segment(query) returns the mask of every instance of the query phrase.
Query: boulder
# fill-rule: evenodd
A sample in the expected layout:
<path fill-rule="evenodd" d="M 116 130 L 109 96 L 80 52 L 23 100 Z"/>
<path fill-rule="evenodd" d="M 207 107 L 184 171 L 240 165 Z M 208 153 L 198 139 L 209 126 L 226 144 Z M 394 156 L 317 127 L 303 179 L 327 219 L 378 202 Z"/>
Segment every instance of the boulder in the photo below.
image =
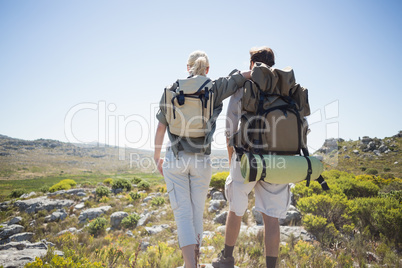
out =
<path fill-rule="evenodd" d="M 44 220 L 45 220 L 45 222 L 61 221 L 65 219 L 67 217 L 67 213 L 66 213 L 65 209 L 58 209 L 58 210 L 54 212 L 50 215 L 46 216 Z"/>
<path fill-rule="evenodd" d="M 10 225 L 17 224 L 22 221 L 22 217 L 16 216 L 18 217 L 15 217 L 8 222 L 7 224 Z"/>
<path fill-rule="evenodd" d="M 165 229 L 166 229 L 170 226 L 167 224 L 164 224 L 160 225 L 155 225 L 151 227 L 145 227 L 145 228 L 149 235 L 153 235 L 161 232 Z"/>
<path fill-rule="evenodd" d="M 61 231 L 60 232 L 56 234 L 56 237 L 64 234 L 68 232 L 72 233 L 73 234 L 81 232 L 81 228 L 80 230 L 78 230 L 74 227 L 71 227 L 71 228 Z"/>
<path fill-rule="evenodd" d="M 216 223 L 218 223 L 224 225 L 226 224 L 226 220 L 228 212 L 226 211 L 223 212 L 214 217 L 213 221 Z"/>
<path fill-rule="evenodd" d="M 382 145 L 377 149 L 381 152 L 379 153 L 383 153 L 387 151 L 388 149 L 389 148 L 385 145 Z"/>
<path fill-rule="evenodd" d="M 264 224 L 263 219 L 263 218 L 262 214 L 258 211 L 256 211 L 255 206 L 252 209 L 252 213 L 254 217 L 255 221 L 257 224 L 258 225 L 262 225 Z"/>
<path fill-rule="evenodd" d="M 209 203 L 208 212 L 211 213 L 216 212 L 218 211 L 226 205 L 226 201 L 224 200 L 210 200 Z"/>
<path fill-rule="evenodd" d="M 141 241 L 140 243 L 140 247 L 141 251 L 146 251 L 147 249 L 150 245 L 150 243 L 146 241 Z"/>
<path fill-rule="evenodd" d="M 143 203 L 146 203 L 152 200 L 154 198 L 151 196 L 147 196 L 147 197 L 143 199 Z"/>
<path fill-rule="evenodd" d="M 27 241 L 21 242 L 11 242 L 4 245 L 0 245 L 0 266 L 3 266 L 5 268 L 20 268 L 24 267 L 27 263 L 35 261 L 35 257 L 43 257 L 47 252 L 47 245 L 43 242 L 31 243 Z"/>
<path fill-rule="evenodd" d="M 31 192 L 31 193 L 28 194 L 28 193 L 21 195 L 20 198 L 29 198 L 37 194 L 35 192 Z"/>
<path fill-rule="evenodd" d="M 117 211 L 119 212 L 113 212 L 115 213 L 111 214 L 110 219 L 111 227 L 114 228 L 119 228 L 122 220 L 129 215 L 127 212 L 121 211 Z"/>
<path fill-rule="evenodd" d="M 147 210 L 143 212 L 140 216 L 140 218 L 137 224 L 137 226 L 142 226 L 146 224 L 151 215 L 151 213 L 148 213 Z"/>
<path fill-rule="evenodd" d="M 24 229 L 24 227 L 20 225 L 16 224 L 11 224 L 13 225 L 10 225 L 0 228 L 0 240 L 6 239 L 15 234 L 22 232 Z"/>
<path fill-rule="evenodd" d="M 315 240 L 316 240 L 314 236 L 310 234 L 301 226 L 280 226 L 280 241 L 283 242 L 288 242 L 290 236 L 294 236 L 297 240 L 301 240 L 311 242 Z"/>
<path fill-rule="evenodd" d="M 62 194 L 73 195 L 82 196 L 86 196 L 86 194 L 85 189 L 77 188 L 76 189 L 62 190 L 51 193 L 48 193 L 47 196 L 53 196 Z"/>
<path fill-rule="evenodd" d="M 363 136 L 361 140 L 361 143 L 366 145 L 373 140 L 371 138 L 367 136 Z"/>
<path fill-rule="evenodd" d="M 0 210 L 7 210 L 9 208 L 11 201 L 7 201 L 0 203 Z"/>
<path fill-rule="evenodd" d="M 87 219 L 90 220 L 94 219 L 100 216 L 105 213 L 110 209 L 111 209 L 111 206 L 101 206 L 103 207 L 93 208 L 92 208 L 82 211 L 78 218 L 79 222 L 82 223 L 86 221 Z"/>
<path fill-rule="evenodd" d="M 301 219 L 301 213 L 292 205 L 291 204 L 286 214 L 286 218 L 284 219 L 279 219 L 280 226 L 281 225 L 296 225 L 300 223 Z"/>
<path fill-rule="evenodd" d="M 18 207 L 21 211 L 25 211 L 28 213 L 35 213 L 41 210 L 46 210 L 50 211 L 54 209 L 60 209 L 64 207 L 69 207 L 73 205 L 75 203 L 71 200 L 67 200 L 49 199 L 45 196 L 40 197 L 26 200 L 17 200 L 14 204 L 14 206 Z"/>
<path fill-rule="evenodd" d="M 8 242 L 16 242 L 27 241 L 31 242 L 32 238 L 33 240 L 34 233 L 30 232 L 23 232 L 25 233 L 21 233 L 15 234 L 13 235 L 8 238 Z"/>
<path fill-rule="evenodd" d="M 84 208 L 85 207 L 85 203 L 80 203 L 76 205 L 75 206 L 74 208 L 78 210 L 80 210 Z"/>
<path fill-rule="evenodd" d="M 225 200 L 224 194 L 222 192 L 218 191 L 217 191 L 212 194 L 212 198 L 210 199 L 215 200 Z"/>

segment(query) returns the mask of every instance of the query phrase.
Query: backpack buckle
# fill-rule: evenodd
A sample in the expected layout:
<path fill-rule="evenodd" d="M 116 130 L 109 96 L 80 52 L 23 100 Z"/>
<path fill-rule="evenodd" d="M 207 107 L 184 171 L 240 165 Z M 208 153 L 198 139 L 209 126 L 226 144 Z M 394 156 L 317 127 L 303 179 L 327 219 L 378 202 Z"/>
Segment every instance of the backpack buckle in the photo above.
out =
<path fill-rule="evenodd" d="M 184 94 L 183 91 L 180 91 L 179 96 L 178 94 L 177 99 L 178 103 L 180 106 L 184 104 L 185 100 Z"/>

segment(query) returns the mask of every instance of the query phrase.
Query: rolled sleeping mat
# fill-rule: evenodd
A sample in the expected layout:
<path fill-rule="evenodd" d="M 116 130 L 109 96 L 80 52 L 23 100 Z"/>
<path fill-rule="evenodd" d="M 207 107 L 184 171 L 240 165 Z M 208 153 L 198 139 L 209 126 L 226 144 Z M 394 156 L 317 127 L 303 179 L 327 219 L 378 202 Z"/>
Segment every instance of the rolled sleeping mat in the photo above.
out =
<path fill-rule="evenodd" d="M 321 161 L 314 157 L 273 155 L 263 155 L 246 153 L 241 156 L 241 174 L 245 180 L 244 183 L 261 180 L 271 183 L 278 184 L 284 184 L 300 182 L 308 178 L 308 184 L 310 179 L 315 180 L 319 178 L 324 169 Z M 311 173 L 309 177 L 307 176 Z"/>

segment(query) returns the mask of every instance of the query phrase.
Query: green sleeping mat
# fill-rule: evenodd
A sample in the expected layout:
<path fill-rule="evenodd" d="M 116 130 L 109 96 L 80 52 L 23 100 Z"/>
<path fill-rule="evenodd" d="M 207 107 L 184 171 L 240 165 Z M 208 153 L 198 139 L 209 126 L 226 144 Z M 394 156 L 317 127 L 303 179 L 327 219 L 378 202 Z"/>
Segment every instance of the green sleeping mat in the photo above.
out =
<path fill-rule="evenodd" d="M 307 158 L 310 160 L 311 166 L 311 175 L 309 179 L 314 180 L 318 179 L 323 171 L 323 165 L 321 161 L 314 157 L 273 155 L 263 155 L 244 153 L 241 158 L 241 173 L 246 183 L 254 181 L 263 180 L 266 182 L 277 184 L 284 184 L 300 182 L 306 179 L 308 175 L 309 165 Z M 262 160 L 262 159 L 264 159 L 265 165 Z"/>

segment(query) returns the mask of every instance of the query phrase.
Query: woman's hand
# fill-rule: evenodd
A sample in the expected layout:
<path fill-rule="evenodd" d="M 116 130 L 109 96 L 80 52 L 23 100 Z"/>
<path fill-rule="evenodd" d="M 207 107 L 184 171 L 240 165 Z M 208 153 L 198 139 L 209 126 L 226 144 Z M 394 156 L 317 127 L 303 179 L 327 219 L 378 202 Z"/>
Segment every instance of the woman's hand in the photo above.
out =
<path fill-rule="evenodd" d="M 155 161 L 155 162 L 158 170 L 161 175 L 163 176 L 163 165 L 164 159 L 162 158 L 158 158 L 153 160 Z"/>
<path fill-rule="evenodd" d="M 167 128 L 166 125 L 163 124 L 159 122 L 157 128 L 157 130 L 155 136 L 155 143 L 154 160 L 158 170 L 163 177 L 163 168 L 162 170 L 163 163 L 163 159 L 160 158 L 161 150 L 165 133 Z"/>

